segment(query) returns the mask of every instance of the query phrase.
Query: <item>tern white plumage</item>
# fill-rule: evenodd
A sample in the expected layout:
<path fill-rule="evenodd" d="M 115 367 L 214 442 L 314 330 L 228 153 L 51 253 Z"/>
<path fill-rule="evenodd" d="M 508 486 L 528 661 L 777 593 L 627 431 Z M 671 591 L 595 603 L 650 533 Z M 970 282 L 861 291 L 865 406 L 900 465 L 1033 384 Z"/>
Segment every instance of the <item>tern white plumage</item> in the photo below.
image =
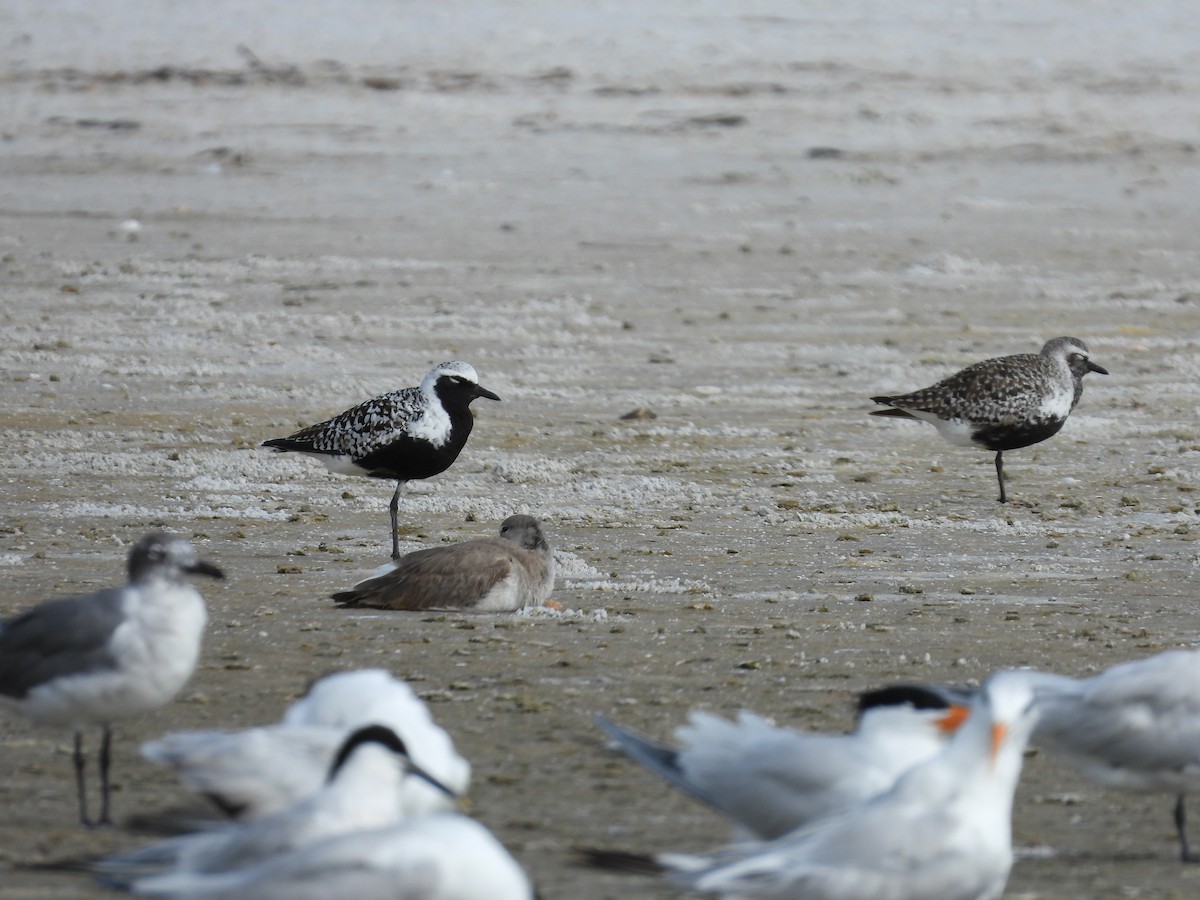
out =
<path fill-rule="evenodd" d="M 205 731 L 172 733 L 142 746 L 142 753 L 149 758 L 172 767 L 191 789 L 211 799 L 226 813 L 244 822 L 272 814 L 316 792 L 324 783 L 334 756 L 350 731 L 367 724 L 384 724 L 401 737 L 414 763 L 456 793 L 465 793 L 470 777 L 470 765 L 456 750 L 450 736 L 434 722 L 426 704 L 403 682 L 378 668 L 336 673 L 316 681 L 305 695 L 288 709 L 279 723 L 238 731 Z M 419 779 L 406 779 L 401 790 L 409 816 L 444 809 L 450 804 L 445 794 Z"/>
<path fill-rule="evenodd" d="M 401 793 L 405 781 L 418 777 L 454 799 L 455 794 L 413 763 L 401 739 L 388 727 L 370 724 L 351 733 L 337 753 L 326 784 L 312 795 L 283 810 L 251 823 L 230 825 L 181 836 L 105 860 L 92 869 L 105 882 L 115 886 L 132 887 L 137 891 L 149 890 L 166 873 L 214 873 L 231 871 L 340 834 L 394 825 L 407 817 Z"/>
<path fill-rule="evenodd" d="M 1042 712 L 1032 743 L 1069 763 L 1089 779 L 1108 787 L 1150 793 L 1175 794 L 1174 817 L 1183 861 L 1200 861 L 1190 850 L 1186 832 L 1185 796 L 1200 789 L 1200 650 L 1173 650 L 1138 660 L 1118 664 L 1093 677 L 1080 680 L 1050 673 L 1031 673 Z"/>
<path fill-rule="evenodd" d="M 51 600 L 0 624 L 0 704 L 17 710 L 37 723 L 75 728 L 74 759 L 80 819 L 85 825 L 110 823 L 109 771 L 112 722 L 141 716 L 166 704 L 183 687 L 195 669 L 207 616 L 203 597 L 184 579 L 188 573 L 223 578 L 221 570 L 199 558 L 191 544 L 179 537 L 155 531 L 135 543 L 128 556 L 129 584 L 88 595 Z M 102 726 L 100 754 L 101 808 L 96 824 L 88 817 L 81 728 L 90 723 Z"/>
<path fill-rule="evenodd" d="M 820 817 L 854 806 L 890 788 L 900 774 L 938 753 L 966 717 L 968 699 L 956 704 L 941 692 L 906 685 L 862 694 L 857 729 L 851 734 L 822 734 L 783 728 L 746 710 L 733 722 L 708 712 L 692 712 L 689 723 L 676 729 L 678 749 L 658 745 L 601 718 L 597 722 L 626 754 L 684 791 L 722 812 L 740 829 L 737 835 L 762 839 L 776 838 Z"/>
<path fill-rule="evenodd" d="M 385 828 L 353 832 L 324 840 L 229 873 L 172 873 L 137 888 L 141 894 L 181 899 L 215 897 L 243 900 L 326 900 L 343 897 L 352 900 L 533 900 L 535 895 L 526 873 L 483 825 L 461 814 L 441 813 L 413 819 Z"/>
<path fill-rule="evenodd" d="M 855 808 L 830 816 L 774 840 L 736 846 L 708 855 L 660 854 L 652 858 L 590 850 L 585 857 L 594 864 L 645 871 L 648 864 L 670 874 L 672 880 L 692 890 L 742 900 L 987 900 L 1001 896 L 1012 865 L 1011 810 L 1023 754 L 1038 714 L 1030 681 L 1020 672 L 1000 672 L 988 679 L 974 701 L 970 716 L 940 753 L 902 775 L 890 790 Z"/>

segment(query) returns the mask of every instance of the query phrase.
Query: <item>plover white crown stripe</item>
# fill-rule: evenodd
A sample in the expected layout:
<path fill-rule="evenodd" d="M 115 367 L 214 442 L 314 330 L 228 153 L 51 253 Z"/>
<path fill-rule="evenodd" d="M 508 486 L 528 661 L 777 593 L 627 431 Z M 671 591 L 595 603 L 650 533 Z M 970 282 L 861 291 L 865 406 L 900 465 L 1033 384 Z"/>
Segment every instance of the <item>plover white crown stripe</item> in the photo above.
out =
<path fill-rule="evenodd" d="M 207 616 L 202 596 L 183 579 L 188 573 L 223 578 L 221 570 L 199 558 L 191 544 L 181 538 L 157 532 L 145 536 L 134 545 L 128 557 L 129 584 L 87 595 L 55 599 L 0 624 L 0 704 L 21 712 L 36 723 L 75 728 L 74 761 L 81 823 L 90 825 L 84 779 L 82 728 L 89 723 L 103 726 L 100 753 L 101 809 L 97 824 L 109 824 L 109 771 L 112 722 L 144 715 L 167 703 L 184 685 L 195 669 Z"/>
<path fill-rule="evenodd" d="M 1080 339 L 1063 336 L 1048 340 L 1039 354 L 1021 354 L 980 361 L 927 388 L 901 395 L 871 397 L 874 402 L 890 407 L 870 414 L 915 419 L 932 423 L 944 439 L 957 446 L 976 447 L 994 451 L 1000 502 L 1006 502 L 1002 452 L 1032 445 L 1057 434 L 1083 393 L 1082 377 L 1090 371 L 1108 375 L 1108 370 L 1090 360 L 1088 346 Z"/>
<path fill-rule="evenodd" d="M 286 437 L 267 440 L 261 445 L 279 452 L 298 452 L 318 459 L 333 473 L 394 480 L 398 483 L 389 505 L 392 533 L 392 559 L 399 559 L 398 503 L 406 482 L 428 478 L 447 470 L 459 456 L 472 430 L 474 421 L 469 404 L 478 397 L 500 401 L 500 397 L 480 385 L 475 368 L 463 361 L 451 361 L 438 364 L 423 377 L 420 385 L 382 394 L 322 422 L 304 428 Z"/>
<path fill-rule="evenodd" d="M 344 607 L 366 607 L 401 610 L 458 609 L 480 612 L 502 612 L 544 604 L 554 590 L 555 560 L 537 519 L 527 515 L 515 515 L 504 519 L 498 536 L 423 549 L 403 556 L 385 572 L 360 582 L 350 590 L 334 594 L 332 598 Z"/>

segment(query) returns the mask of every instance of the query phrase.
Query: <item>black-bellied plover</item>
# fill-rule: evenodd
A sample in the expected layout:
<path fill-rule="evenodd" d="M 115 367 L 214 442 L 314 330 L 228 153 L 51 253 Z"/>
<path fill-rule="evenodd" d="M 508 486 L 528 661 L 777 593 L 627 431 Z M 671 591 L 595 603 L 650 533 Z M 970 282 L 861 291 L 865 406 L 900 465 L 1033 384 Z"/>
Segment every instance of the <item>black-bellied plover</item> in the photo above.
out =
<path fill-rule="evenodd" d="M 770 841 L 747 841 L 707 855 L 585 852 L 585 859 L 593 864 L 642 872 L 658 870 L 669 874 L 675 884 L 696 892 L 746 900 L 757 898 L 805 897 L 814 900 L 928 900 L 933 897 L 982 900 L 1001 896 L 1013 863 L 1012 806 L 1026 747 L 1039 715 L 1033 689 L 1021 672 L 994 673 L 982 686 L 964 723 L 939 753 L 901 775 L 891 789 L 838 815 L 828 816 Z"/>
<path fill-rule="evenodd" d="M 182 538 L 154 532 L 137 541 L 128 557 L 129 584 L 93 594 L 51 600 L 0 624 L 0 703 L 18 710 L 37 723 L 75 727 L 74 762 L 81 823 L 90 825 L 84 779 L 82 728 L 89 723 L 103 726 L 100 751 L 101 809 L 97 824 L 109 824 L 109 771 L 112 722 L 144 715 L 169 702 L 194 672 L 207 616 L 203 597 L 183 579 L 186 573 L 222 578 L 221 570 L 198 558 L 192 545 Z"/>
<path fill-rule="evenodd" d="M 332 418 L 302 429 L 287 437 L 268 440 L 262 444 L 279 452 L 297 452 L 317 458 L 333 473 L 395 480 L 397 485 L 389 506 L 392 532 L 392 559 L 399 559 L 398 503 L 407 481 L 429 478 L 442 472 L 455 462 L 470 435 L 474 423 L 470 403 L 478 397 L 499 401 L 500 397 L 480 385 L 475 368 L 463 361 L 451 361 L 438 364 L 424 376 L 419 386 L 386 393 L 364 402 Z"/>
<path fill-rule="evenodd" d="M 265 818 L 306 798 L 323 787 L 339 748 L 354 729 L 370 724 L 385 725 L 401 737 L 413 761 L 459 795 L 466 792 L 470 779 L 470 765 L 457 751 L 448 733 L 435 723 L 427 705 L 403 682 L 380 668 L 333 673 L 313 683 L 305 695 L 293 704 L 278 723 L 235 731 L 211 730 L 171 733 L 141 746 L 143 756 L 173 768 L 190 789 L 210 799 L 226 814 L 243 822 Z M 400 800 L 408 817 L 453 808 L 445 793 L 416 778 L 403 782 Z"/>
<path fill-rule="evenodd" d="M 633 759 L 685 792 L 721 812 L 737 826 L 736 838 L 773 839 L 821 817 L 845 811 L 889 789 L 901 774 L 939 753 L 969 713 L 970 696 L 952 700 L 939 690 L 909 687 L 870 692 L 860 698 L 860 716 L 856 730 L 849 734 L 824 734 L 784 728 L 743 709 L 735 722 L 705 711 L 692 711 L 689 723 L 676 729 L 678 749 L 654 743 L 599 716 L 596 723 Z"/>
<path fill-rule="evenodd" d="M 458 609 L 480 612 L 501 612 L 544 604 L 554 589 L 555 559 L 536 518 L 526 515 L 513 515 L 503 521 L 499 536 L 418 550 L 402 557 L 383 572 L 359 583 L 350 590 L 334 594 L 332 598 L 344 607 L 368 607 L 401 610 Z"/>
<path fill-rule="evenodd" d="M 1182 862 L 1200 862 L 1190 849 L 1186 832 L 1185 796 L 1200 789 L 1200 650 L 1171 650 L 1156 655 L 1115 665 L 1091 678 L 1079 679 L 1048 673 L 1029 672 L 1043 714 L 1033 738 L 1033 744 L 1068 763 L 1093 782 L 1109 787 L 1144 793 L 1164 793 L 1176 795 L 1174 815 Z"/>
<path fill-rule="evenodd" d="M 1039 354 L 1019 354 L 980 361 L 927 388 L 902 395 L 871 397 L 874 402 L 891 407 L 870 414 L 916 419 L 932 423 L 944 439 L 957 446 L 978 447 L 996 452 L 995 465 L 1000 489 L 999 502 L 1006 502 L 1002 453 L 1040 442 L 1058 433 L 1082 395 L 1082 377 L 1089 372 L 1108 374 L 1107 370 L 1090 360 L 1088 346 L 1080 339 L 1063 336 L 1048 340 Z"/>
<path fill-rule="evenodd" d="M 92 867 L 93 872 L 109 885 L 130 889 L 139 894 L 154 894 L 161 879 L 179 874 L 228 872 L 340 834 L 393 825 L 409 817 L 402 800 L 405 781 L 415 777 L 445 793 L 452 804 L 458 795 L 412 761 L 403 740 L 391 729 L 381 725 L 367 725 L 348 734 L 331 765 L 326 783 L 312 795 L 259 821 L 216 828 L 209 827 L 110 858 Z"/>

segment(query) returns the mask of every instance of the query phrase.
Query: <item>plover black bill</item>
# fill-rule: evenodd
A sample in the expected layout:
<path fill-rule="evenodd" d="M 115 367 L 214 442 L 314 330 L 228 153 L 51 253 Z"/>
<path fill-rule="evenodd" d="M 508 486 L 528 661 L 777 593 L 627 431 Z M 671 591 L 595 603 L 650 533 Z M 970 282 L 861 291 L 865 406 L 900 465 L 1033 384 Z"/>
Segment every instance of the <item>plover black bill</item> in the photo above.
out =
<path fill-rule="evenodd" d="M 1002 452 L 1025 447 L 1043 441 L 1059 432 L 1082 395 L 1082 377 L 1090 371 L 1108 375 L 1108 370 L 1090 360 L 1088 346 L 1080 339 L 1063 336 L 1048 340 L 1039 354 L 1021 354 L 980 361 L 927 388 L 902 395 L 871 397 L 873 401 L 891 408 L 873 411 L 871 415 L 917 419 L 933 424 L 943 438 L 954 445 L 995 451 L 995 465 L 999 486 L 999 502 L 1006 502 Z"/>
<path fill-rule="evenodd" d="M 554 590 L 555 560 L 537 519 L 527 515 L 515 515 L 504 519 L 498 536 L 418 550 L 385 567 L 385 571 L 361 582 L 350 590 L 334 594 L 332 598 L 344 607 L 367 607 L 402 610 L 459 609 L 478 612 L 502 612 L 544 604 Z"/>
<path fill-rule="evenodd" d="M 74 759 L 80 818 L 83 825 L 110 824 L 109 772 L 112 722 L 144 715 L 169 702 L 194 672 L 207 616 L 202 597 L 183 577 L 192 574 L 223 578 L 221 570 L 199 558 L 191 544 L 181 538 L 157 532 L 145 536 L 134 545 L 128 557 L 129 584 L 88 595 L 55 599 L 0 623 L 0 705 L 11 707 L 37 723 L 75 728 Z M 88 816 L 84 774 L 83 727 L 89 723 L 103 726 L 100 750 L 101 809 L 95 824 Z"/>
<path fill-rule="evenodd" d="M 478 397 L 499 401 L 500 397 L 480 385 L 475 369 L 467 362 L 453 361 L 438 364 L 424 376 L 419 386 L 401 389 L 372 398 L 325 421 L 304 428 L 286 437 L 267 440 L 262 444 L 279 452 L 298 452 L 318 459 L 333 473 L 394 480 L 398 483 L 389 505 L 392 533 L 392 559 L 399 559 L 398 503 L 406 482 L 428 478 L 441 473 L 456 461 L 474 427 L 470 403 Z"/>

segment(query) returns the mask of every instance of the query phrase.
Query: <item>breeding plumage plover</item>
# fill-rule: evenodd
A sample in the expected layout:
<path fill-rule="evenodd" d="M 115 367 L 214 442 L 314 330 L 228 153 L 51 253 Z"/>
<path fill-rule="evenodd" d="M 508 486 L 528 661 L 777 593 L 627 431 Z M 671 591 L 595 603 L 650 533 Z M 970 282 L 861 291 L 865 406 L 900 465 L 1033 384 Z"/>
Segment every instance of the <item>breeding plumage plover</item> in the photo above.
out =
<path fill-rule="evenodd" d="M 0 704 L 19 710 L 36 723 L 75 727 L 74 762 L 81 823 L 90 825 L 84 779 L 82 727 L 89 723 L 103 726 L 100 751 L 101 809 L 97 824 L 110 824 L 109 793 L 111 722 L 147 714 L 170 701 L 194 672 L 207 616 L 203 597 L 183 579 L 186 573 L 222 578 L 222 571 L 199 558 L 191 544 L 182 538 L 155 532 L 136 542 L 128 557 L 129 582 L 126 586 L 47 602 L 0 624 Z"/>
<path fill-rule="evenodd" d="M 932 423 L 945 440 L 958 446 L 975 446 L 996 452 L 995 465 L 1000 489 L 999 502 L 1006 502 L 1002 453 L 1040 442 L 1058 433 L 1082 395 L 1082 377 L 1089 372 L 1108 374 L 1107 370 L 1089 359 L 1088 346 L 1080 339 L 1063 336 L 1048 340 L 1039 354 L 1019 354 L 980 361 L 927 388 L 902 395 L 871 397 L 874 402 L 891 407 L 870 414 L 916 419 Z"/>
<path fill-rule="evenodd" d="M 332 598 L 344 607 L 368 607 L 403 610 L 456 609 L 484 612 L 512 611 L 527 606 L 541 606 L 550 596 L 554 588 L 555 560 L 537 519 L 527 515 L 513 515 L 503 521 L 499 536 L 418 550 L 404 556 L 389 566 L 386 571 L 361 582 L 350 590 L 334 594 Z"/>
<path fill-rule="evenodd" d="M 286 437 L 267 440 L 262 444 L 279 452 L 297 452 L 317 458 L 333 473 L 395 480 L 397 485 L 389 506 L 392 531 L 392 559 L 399 559 L 398 503 L 407 481 L 429 478 L 442 472 L 455 462 L 470 435 L 474 423 L 470 403 L 478 397 L 499 401 L 501 397 L 481 386 L 475 368 L 463 361 L 451 361 L 438 364 L 425 375 L 418 387 L 405 388 L 375 397 L 325 421 L 304 428 Z"/>

